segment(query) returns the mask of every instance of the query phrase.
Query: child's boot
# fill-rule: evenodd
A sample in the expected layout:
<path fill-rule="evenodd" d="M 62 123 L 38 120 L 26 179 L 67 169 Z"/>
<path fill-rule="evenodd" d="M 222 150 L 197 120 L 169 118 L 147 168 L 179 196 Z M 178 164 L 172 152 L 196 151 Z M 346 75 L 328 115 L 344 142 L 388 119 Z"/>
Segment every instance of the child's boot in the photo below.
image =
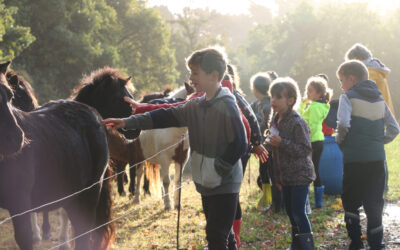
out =
<path fill-rule="evenodd" d="M 296 237 L 297 239 L 301 250 L 314 250 L 314 243 L 313 234 L 311 233 L 305 233 L 303 234 L 297 234 Z"/>
<path fill-rule="evenodd" d="M 351 239 L 351 242 L 349 246 L 349 250 L 354 250 L 365 249 L 362 241 L 361 238 L 362 233 L 361 232 L 360 219 L 358 214 L 353 213 L 349 212 L 345 212 L 345 220 L 349 238 Z"/>
<path fill-rule="evenodd" d="M 262 196 L 258 202 L 257 208 L 260 210 L 264 211 L 265 208 L 269 206 L 272 202 L 271 185 L 266 183 L 263 183 L 262 186 Z"/>
<path fill-rule="evenodd" d="M 368 229 L 367 232 L 367 236 L 368 244 L 371 250 L 379 250 L 383 248 L 384 246 L 384 242 L 382 242 L 383 238 L 383 227 L 382 225 L 380 226 L 372 229 Z"/>
<path fill-rule="evenodd" d="M 315 202 L 315 207 L 318 208 L 322 208 L 323 204 L 324 187 L 325 186 L 319 186 L 321 187 L 314 186 Z"/>
<path fill-rule="evenodd" d="M 242 220 L 240 219 L 236 219 L 238 220 L 234 220 L 233 225 L 233 229 L 236 242 L 237 249 L 238 248 L 240 248 L 241 244 L 240 235 Z"/>

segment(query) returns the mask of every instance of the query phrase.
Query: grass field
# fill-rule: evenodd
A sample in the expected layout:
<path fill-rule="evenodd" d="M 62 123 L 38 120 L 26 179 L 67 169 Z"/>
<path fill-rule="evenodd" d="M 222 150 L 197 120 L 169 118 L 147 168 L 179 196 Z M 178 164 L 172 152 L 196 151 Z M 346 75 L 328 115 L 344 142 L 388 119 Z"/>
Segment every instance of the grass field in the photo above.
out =
<path fill-rule="evenodd" d="M 111 249 L 176 249 L 177 210 L 164 211 L 162 200 L 151 197 L 142 197 L 141 205 L 132 205 L 132 199 L 115 195 L 114 206 L 114 217 L 129 214 L 116 222 L 117 232 L 117 238 Z M 290 243 L 290 225 L 286 215 L 282 212 L 277 214 L 258 212 L 256 206 L 260 193 L 255 181 L 258 173 L 258 165 L 253 157 L 244 179 L 240 196 L 243 210 L 243 217 L 242 238 L 243 244 L 242 249 L 286 249 Z M 314 209 L 310 217 L 315 237 L 316 249 L 346 249 L 347 240 L 343 218 L 343 213 L 339 196 L 325 196 L 323 209 Z M 195 190 L 193 183 L 183 183 L 182 206 L 180 228 L 180 249 L 202 249 L 206 246 L 205 233 L 205 221 L 201 205 L 200 196 Z M 400 137 L 386 147 L 389 170 L 389 190 L 386 197 L 391 202 L 398 201 L 400 197 L 400 170 L 399 166 L 400 158 Z M 12 223 L 0 224 L 0 249 L 17 249 L 13 236 Z M 58 244 L 59 223 L 57 217 L 57 212 L 52 212 L 51 217 L 52 233 L 51 240 L 35 245 L 35 249 L 47 249 Z M 0 209 L 0 220 L 8 216 L 6 211 Z M 311 195 L 310 200 L 313 206 L 313 192 L 311 187 Z M 390 226 L 385 226 L 385 235 L 387 230 L 391 230 Z M 388 249 L 396 249 L 393 244 L 393 248 L 389 245 Z"/>

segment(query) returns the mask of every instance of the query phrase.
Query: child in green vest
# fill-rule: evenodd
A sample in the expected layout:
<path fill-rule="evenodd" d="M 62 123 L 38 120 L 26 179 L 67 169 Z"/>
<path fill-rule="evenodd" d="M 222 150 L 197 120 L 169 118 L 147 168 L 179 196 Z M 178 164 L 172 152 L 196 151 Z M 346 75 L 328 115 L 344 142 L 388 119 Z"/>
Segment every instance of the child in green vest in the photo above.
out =
<path fill-rule="evenodd" d="M 328 113 L 330 106 L 328 104 L 332 94 L 332 90 L 328 86 L 327 81 L 323 77 L 317 76 L 313 76 L 308 79 L 305 90 L 305 101 L 300 105 L 299 112 L 310 127 L 310 134 L 312 145 L 312 159 L 314 166 L 316 176 L 316 180 L 314 182 L 315 204 L 316 208 L 321 208 L 322 206 L 324 187 L 322 184 L 319 174 L 319 163 L 323 148 L 324 135 L 322 131 L 322 124 Z"/>

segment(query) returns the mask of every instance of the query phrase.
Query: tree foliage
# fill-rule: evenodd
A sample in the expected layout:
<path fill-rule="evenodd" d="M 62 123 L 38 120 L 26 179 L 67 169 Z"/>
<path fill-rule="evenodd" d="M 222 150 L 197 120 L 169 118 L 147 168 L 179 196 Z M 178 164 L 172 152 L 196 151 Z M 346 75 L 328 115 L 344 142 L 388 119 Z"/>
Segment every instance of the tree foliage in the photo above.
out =
<path fill-rule="evenodd" d="M 53 1 L 39 0 L 21 0 L 17 1 L 8 1 L 9 6 L 16 5 L 19 9 L 16 20 L 19 24 L 31 27 L 32 32 L 37 39 L 30 47 L 22 52 L 15 60 L 14 66 L 29 73 L 41 101 L 51 99 L 67 97 L 82 76 L 97 68 L 107 65 L 122 69 L 127 75 L 132 75 L 138 88 L 154 87 L 166 82 L 174 83 L 176 78 L 175 61 L 169 48 L 168 31 L 155 11 L 144 8 L 140 1 L 132 0 L 119 1 L 91 0 L 70 1 L 66 0 Z"/>
<path fill-rule="evenodd" d="M 0 0 L 0 60 L 5 61 L 14 59 L 18 55 L 32 43 L 36 39 L 30 32 L 30 28 L 18 25 L 15 24 L 14 16 L 17 12 L 18 9 L 15 7 L 6 7 L 3 0 Z"/>
<path fill-rule="evenodd" d="M 280 7 L 275 17 L 270 8 L 251 2 L 248 14 L 234 15 L 222 14 L 213 10 L 185 8 L 180 14 L 172 14 L 165 5 L 150 9 L 143 0 L 79 0 L 75 1 L 61 0 L 57 1 L 39 0 L 0 0 L 0 56 L 2 60 L 14 59 L 13 68 L 28 73 L 42 103 L 50 99 L 67 97 L 82 75 L 102 66 L 107 65 L 118 68 L 126 74 L 132 76 L 137 92 L 161 90 L 166 85 L 173 86 L 187 79 L 188 74 L 185 64 L 185 58 L 193 51 L 201 48 L 218 44 L 225 47 L 231 61 L 238 66 L 241 76 L 243 89 L 249 94 L 249 77 L 258 71 L 275 70 L 281 75 L 293 77 L 303 89 L 307 77 L 320 73 L 326 73 L 330 79 L 330 86 L 334 89 L 336 98 L 341 92 L 335 73 L 338 66 L 344 59 L 345 52 L 356 42 L 364 43 L 373 54 L 394 71 L 389 74 L 388 81 L 394 101 L 395 108 L 399 113 L 400 74 L 400 40 L 400 9 L 390 11 L 384 16 L 371 9 L 366 2 L 362 3 L 358 2 L 302 0 L 274 0 Z"/>
<path fill-rule="evenodd" d="M 347 4 L 330 2 L 324 4 L 317 8 L 310 4 L 303 2 L 292 11 L 275 19 L 273 23 L 266 25 L 259 25 L 250 32 L 249 39 L 244 51 L 249 63 L 249 70 L 252 74 L 259 71 L 276 70 L 280 75 L 293 77 L 303 89 L 308 77 L 320 73 L 326 73 L 330 79 L 330 85 L 334 90 L 336 98 L 341 93 L 340 86 L 336 77 L 336 69 L 344 60 L 345 53 L 354 43 L 359 42 L 364 44 L 373 52 L 374 56 L 380 59 L 390 67 L 394 69 L 398 64 L 399 53 L 395 58 L 395 54 L 400 52 L 394 44 L 400 44 L 398 30 L 395 25 L 399 20 L 399 11 L 396 18 L 386 23 L 380 15 L 371 11 L 365 3 L 357 3 Z M 399 92 L 398 84 L 394 83 L 390 85 L 392 96 Z M 400 72 L 393 72 L 392 76 L 400 77 Z M 390 43 L 394 47 L 388 47 Z M 397 100 L 397 108 L 399 103 Z"/>

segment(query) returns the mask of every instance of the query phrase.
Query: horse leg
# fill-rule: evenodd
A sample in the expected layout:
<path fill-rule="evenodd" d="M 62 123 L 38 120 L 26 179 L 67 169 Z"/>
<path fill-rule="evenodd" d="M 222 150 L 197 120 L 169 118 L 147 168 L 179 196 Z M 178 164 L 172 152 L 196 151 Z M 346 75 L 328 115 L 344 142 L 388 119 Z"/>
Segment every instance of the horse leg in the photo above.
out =
<path fill-rule="evenodd" d="M 73 228 L 74 229 L 75 237 L 80 235 L 86 232 L 95 227 L 95 220 L 96 212 L 94 207 L 97 202 L 91 199 L 89 195 L 85 195 L 80 199 L 75 200 L 72 204 L 65 208 L 67 212 Z M 90 234 L 87 234 L 75 239 L 75 250 L 84 250 L 91 249 L 90 244 Z"/>
<path fill-rule="evenodd" d="M 43 239 L 46 240 L 50 239 L 50 230 L 49 215 L 49 211 L 43 211 L 43 222 L 42 226 L 43 234 Z"/>
<path fill-rule="evenodd" d="M 142 164 L 138 165 L 137 165 L 133 167 L 130 166 L 129 173 L 130 179 L 129 192 L 132 194 L 130 195 L 135 195 L 135 194 L 137 190 L 135 190 L 135 183 L 137 168 L 141 168 L 142 166 Z"/>
<path fill-rule="evenodd" d="M 66 242 L 70 239 L 69 232 L 69 220 L 66 212 L 62 209 L 60 209 L 59 220 L 60 218 L 61 232 L 59 238 L 59 240 L 61 243 Z M 60 250 L 67 250 L 71 248 L 70 245 L 69 241 L 68 243 L 66 243 L 61 246 L 60 245 Z"/>
<path fill-rule="evenodd" d="M 176 163 L 174 164 L 175 166 L 174 183 L 174 208 L 177 209 L 178 209 L 179 205 L 179 189 L 177 188 L 181 188 L 181 178 L 183 166 L 184 165 L 180 163 Z"/>
<path fill-rule="evenodd" d="M 136 168 L 137 168 L 135 172 L 136 172 L 137 179 L 135 193 L 134 203 L 137 204 L 141 203 L 140 202 L 140 186 L 142 175 L 143 177 L 144 168 L 143 164 L 139 164 L 141 165 L 137 165 Z M 132 171 L 135 167 L 131 169 Z M 131 181 L 132 183 L 132 178 Z"/>
<path fill-rule="evenodd" d="M 145 194 L 149 195 L 150 197 L 151 195 L 150 190 L 150 186 L 149 186 L 150 184 L 149 179 L 146 173 L 148 172 L 146 170 L 144 173 L 144 180 L 143 187 Z"/>
<path fill-rule="evenodd" d="M 160 174 L 163 181 L 163 201 L 164 199 L 165 210 L 169 210 L 171 209 L 169 193 L 170 178 L 169 173 L 169 163 L 167 164 L 160 164 Z"/>
<path fill-rule="evenodd" d="M 126 174 L 124 173 L 122 173 L 117 176 L 117 180 L 118 192 L 120 196 L 126 196 L 126 194 L 124 190 L 124 179 L 126 176 Z M 125 169 L 126 163 L 120 161 L 116 161 L 116 165 L 117 173 L 119 173 Z"/>
<path fill-rule="evenodd" d="M 15 217 L 12 220 L 14 228 L 14 233 L 15 239 L 18 245 L 21 250 L 33 250 L 32 229 L 30 219 L 30 214 L 28 213 L 23 215 Z M 10 209 L 10 215 L 16 214 L 16 211 L 11 211 Z M 21 209 L 20 209 L 17 211 L 21 211 Z"/>
<path fill-rule="evenodd" d="M 40 242 L 42 240 L 40 230 L 40 228 L 38 224 L 37 213 L 35 212 L 34 211 L 31 215 L 32 220 L 33 236 L 33 241 L 36 242 Z"/>

